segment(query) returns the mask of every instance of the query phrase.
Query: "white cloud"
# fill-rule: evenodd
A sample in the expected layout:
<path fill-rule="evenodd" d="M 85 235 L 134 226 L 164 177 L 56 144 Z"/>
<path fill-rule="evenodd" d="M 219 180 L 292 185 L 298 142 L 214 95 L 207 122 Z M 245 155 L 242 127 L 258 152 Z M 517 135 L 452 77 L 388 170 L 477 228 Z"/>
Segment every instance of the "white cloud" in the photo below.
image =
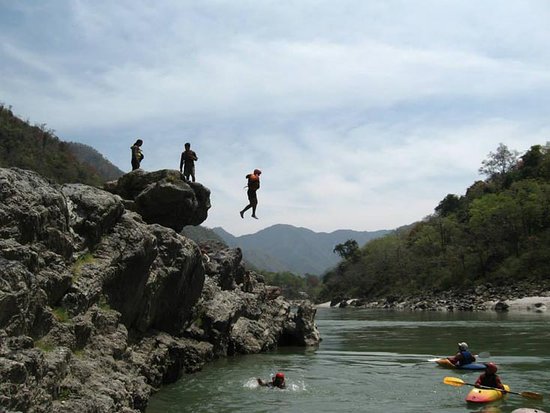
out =
<path fill-rule="evenodd" d="M 534 0 L 511 4 L 493 0 L 474 3 L 459 1 L 340 1 L 336 7 L 333 1 L 166 1 L 154 5 L 144 1 L 76 1 L 44 5 L 0 3 L 0 76 L 10 81 L 0 83 L 0 99 L 24 117 L 56 129 L 61 138 L 91 144 L 124 169 L 129 167 L 129 146 L 137 136 L 144 138 L 145 169 L 177 168 L 183 142 L 190 141 L 199 155 L 197 178 L 213 190 L 209 226 L 220 225 L 238 235 L 280 222 L 309 227 L 315 230 L 392 228 L 424 217 L 448 193 L 462 193 L 476 178 L 480 162 L 501 142 L 520 151 L 549 139 L 548 108 L 550 87 L 550 31 L 546 23 L 550 14 L 548 3 Z M 246 202 L 244 175 L 257 166 L 264 170 L 259 209 L 260 221 L 241 220 L 237 213 Z"/>

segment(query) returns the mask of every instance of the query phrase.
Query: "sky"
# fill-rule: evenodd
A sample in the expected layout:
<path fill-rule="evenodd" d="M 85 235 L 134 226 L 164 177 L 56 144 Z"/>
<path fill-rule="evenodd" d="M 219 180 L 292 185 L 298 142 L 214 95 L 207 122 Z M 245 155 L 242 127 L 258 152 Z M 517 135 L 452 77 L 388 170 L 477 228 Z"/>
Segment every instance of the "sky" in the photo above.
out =
<path fill-rule="evenodd" d="M 177 169 L 185 141 L 197 152 L 196 180 L 211 189 L 211 207 L 205 227 L 221 226 L 234 235 L 253 233 L 275 224 L 288 224 L 327 233 L 342 228 L 363 231 L 391 229 L 418 221 L 433 213 L 439 202 L 449 193 L 462 195 L 474 181 L 485 178 L 477 173 L 482 161 L 502 143 L 520 152 L 550 139 L 550 0 L 451 0 L 225 0 L 146 0 L 78 0 L 24 1 L 0 0 L 0 102 L 33 124 L 46 124 L 61 140 L 88 143 L 125 172 L 130 170 L 130 147 L 137 138 L 143 139 L 143 170 Z M 257 168 L 262 170 L 257 219 L 241 219 L 238 212 L 247 204 L 245 175 Z"/>

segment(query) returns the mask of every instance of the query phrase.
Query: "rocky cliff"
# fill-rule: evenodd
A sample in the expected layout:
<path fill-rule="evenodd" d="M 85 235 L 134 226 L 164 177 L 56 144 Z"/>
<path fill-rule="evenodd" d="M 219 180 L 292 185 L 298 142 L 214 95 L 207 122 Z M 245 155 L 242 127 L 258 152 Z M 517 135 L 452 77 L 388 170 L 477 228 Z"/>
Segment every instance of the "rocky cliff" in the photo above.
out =
<path fill-rule="evenodd" d="M 175 381 L 181 374 L 196 371 L 209 359 L 233 354 L 261 352 L 282 345 L 316 345 L 320 338 L 314 323 L 315 309 L 308 303 L 292 304 L 282 298 L 277 288 L 265 285 L 261 276 L 244 268 L 240 251 L 213 244 L 200 246 L 176 232 L 188 224 L 196 225 L 205 220 L 210 206 L 208 189 L 199 184 L 183 183 L 176 171 L 133 172 L 108 185 L 109 192 L 83 185 L 56 185 L 31 172 L 14 168 L 0 170 L 0 410 L 31 412 L 136 412 L 145 410 L 150 395 L 163 384 Z"/>

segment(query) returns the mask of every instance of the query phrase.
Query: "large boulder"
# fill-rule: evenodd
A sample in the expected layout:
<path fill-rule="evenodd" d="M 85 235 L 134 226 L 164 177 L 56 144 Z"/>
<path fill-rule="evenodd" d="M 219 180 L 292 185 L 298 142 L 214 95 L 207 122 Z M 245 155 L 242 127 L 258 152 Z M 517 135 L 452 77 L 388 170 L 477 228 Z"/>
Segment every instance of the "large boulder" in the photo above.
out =
<path fill-rule="evenodd" d="M 126 205 L 140 214 L 147 223 L 156 223 L 173 229 L 179 232 L 187 225 L 199 225 L 206 220 L 208 211 L 210 207 L 210 193 L 209 189 L 198 183 L 187 182 L 182 179 L 178 170 L 163 170 L 152 172 L 146 172 L 138 168 L 116 180 L 105 185 L 105 189 L 120 196 L 127 201 Z"/>
<path fill-rule="evenodd" d="M 39 241 L 53 251 L 65 257 L 69 257 L 73 252 L 69 232 L 69 215 L 65 198 L 62 193 L 46 180 L 34 172 L 14 168 L 9 169 L 0 169 L 0 238 L 14 240 L 21 244 L 27 244 Z"/>
<path fill-rule="evenodd" d="M 264 284 L 261 276 L 252 271 L 245 270 L 241 261 L 242 257 L 240 250 L 219 246 L 213 249 L 210 244 L 207 258 L 208 270 L 201 298 L 193 309 L 192 321 L 186 330 L 186 335 L 191 338 L 209 341 L 213 346 L 213 351 L 216 356 L 256 353 L 269 350 L 281 345 L 304 346 L 315 346 L 319 344 L 320 336 L 314 321 L 316 309 L 307 301 L 290 303 L 279 294 L 273 293 L 277 288 Z"/>

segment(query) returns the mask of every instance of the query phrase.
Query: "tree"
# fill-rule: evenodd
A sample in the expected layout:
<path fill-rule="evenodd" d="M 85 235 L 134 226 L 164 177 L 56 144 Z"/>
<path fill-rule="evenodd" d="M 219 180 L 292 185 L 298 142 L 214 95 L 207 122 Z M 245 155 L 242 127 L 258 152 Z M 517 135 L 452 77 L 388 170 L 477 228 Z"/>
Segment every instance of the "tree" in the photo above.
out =
<path fill-rule="evenodd" d="M 344 243 L 338 244 L 334 247 L 333 252 L 338 254 L 342 258 L 345 260 L 349 259 L 357 255 L 359 250 L 358 244 L 355 240 L 349 239 Z"/>
<path fill-rule="evenodd" d="M 479 169 L 479 173 L 485 175 L 490 178 L 495 178 L 502 177 L 513 168 L 516 166 L 519 154 L 516 150 L 509 150 L 507 146 L 502 143 L 500 143 L 496 151 L 496 153 L 490 152 L 487 159 L 482 162 L 482 165 Z"/>
<path fill-rule="evenodd" d="M 452 213 L 457 211 L 460 207 L 460 198 L 456 195 L 452 194 L 448 194 L 438 205 L 434 210 L 441 216 L 446 216 Z"/>

